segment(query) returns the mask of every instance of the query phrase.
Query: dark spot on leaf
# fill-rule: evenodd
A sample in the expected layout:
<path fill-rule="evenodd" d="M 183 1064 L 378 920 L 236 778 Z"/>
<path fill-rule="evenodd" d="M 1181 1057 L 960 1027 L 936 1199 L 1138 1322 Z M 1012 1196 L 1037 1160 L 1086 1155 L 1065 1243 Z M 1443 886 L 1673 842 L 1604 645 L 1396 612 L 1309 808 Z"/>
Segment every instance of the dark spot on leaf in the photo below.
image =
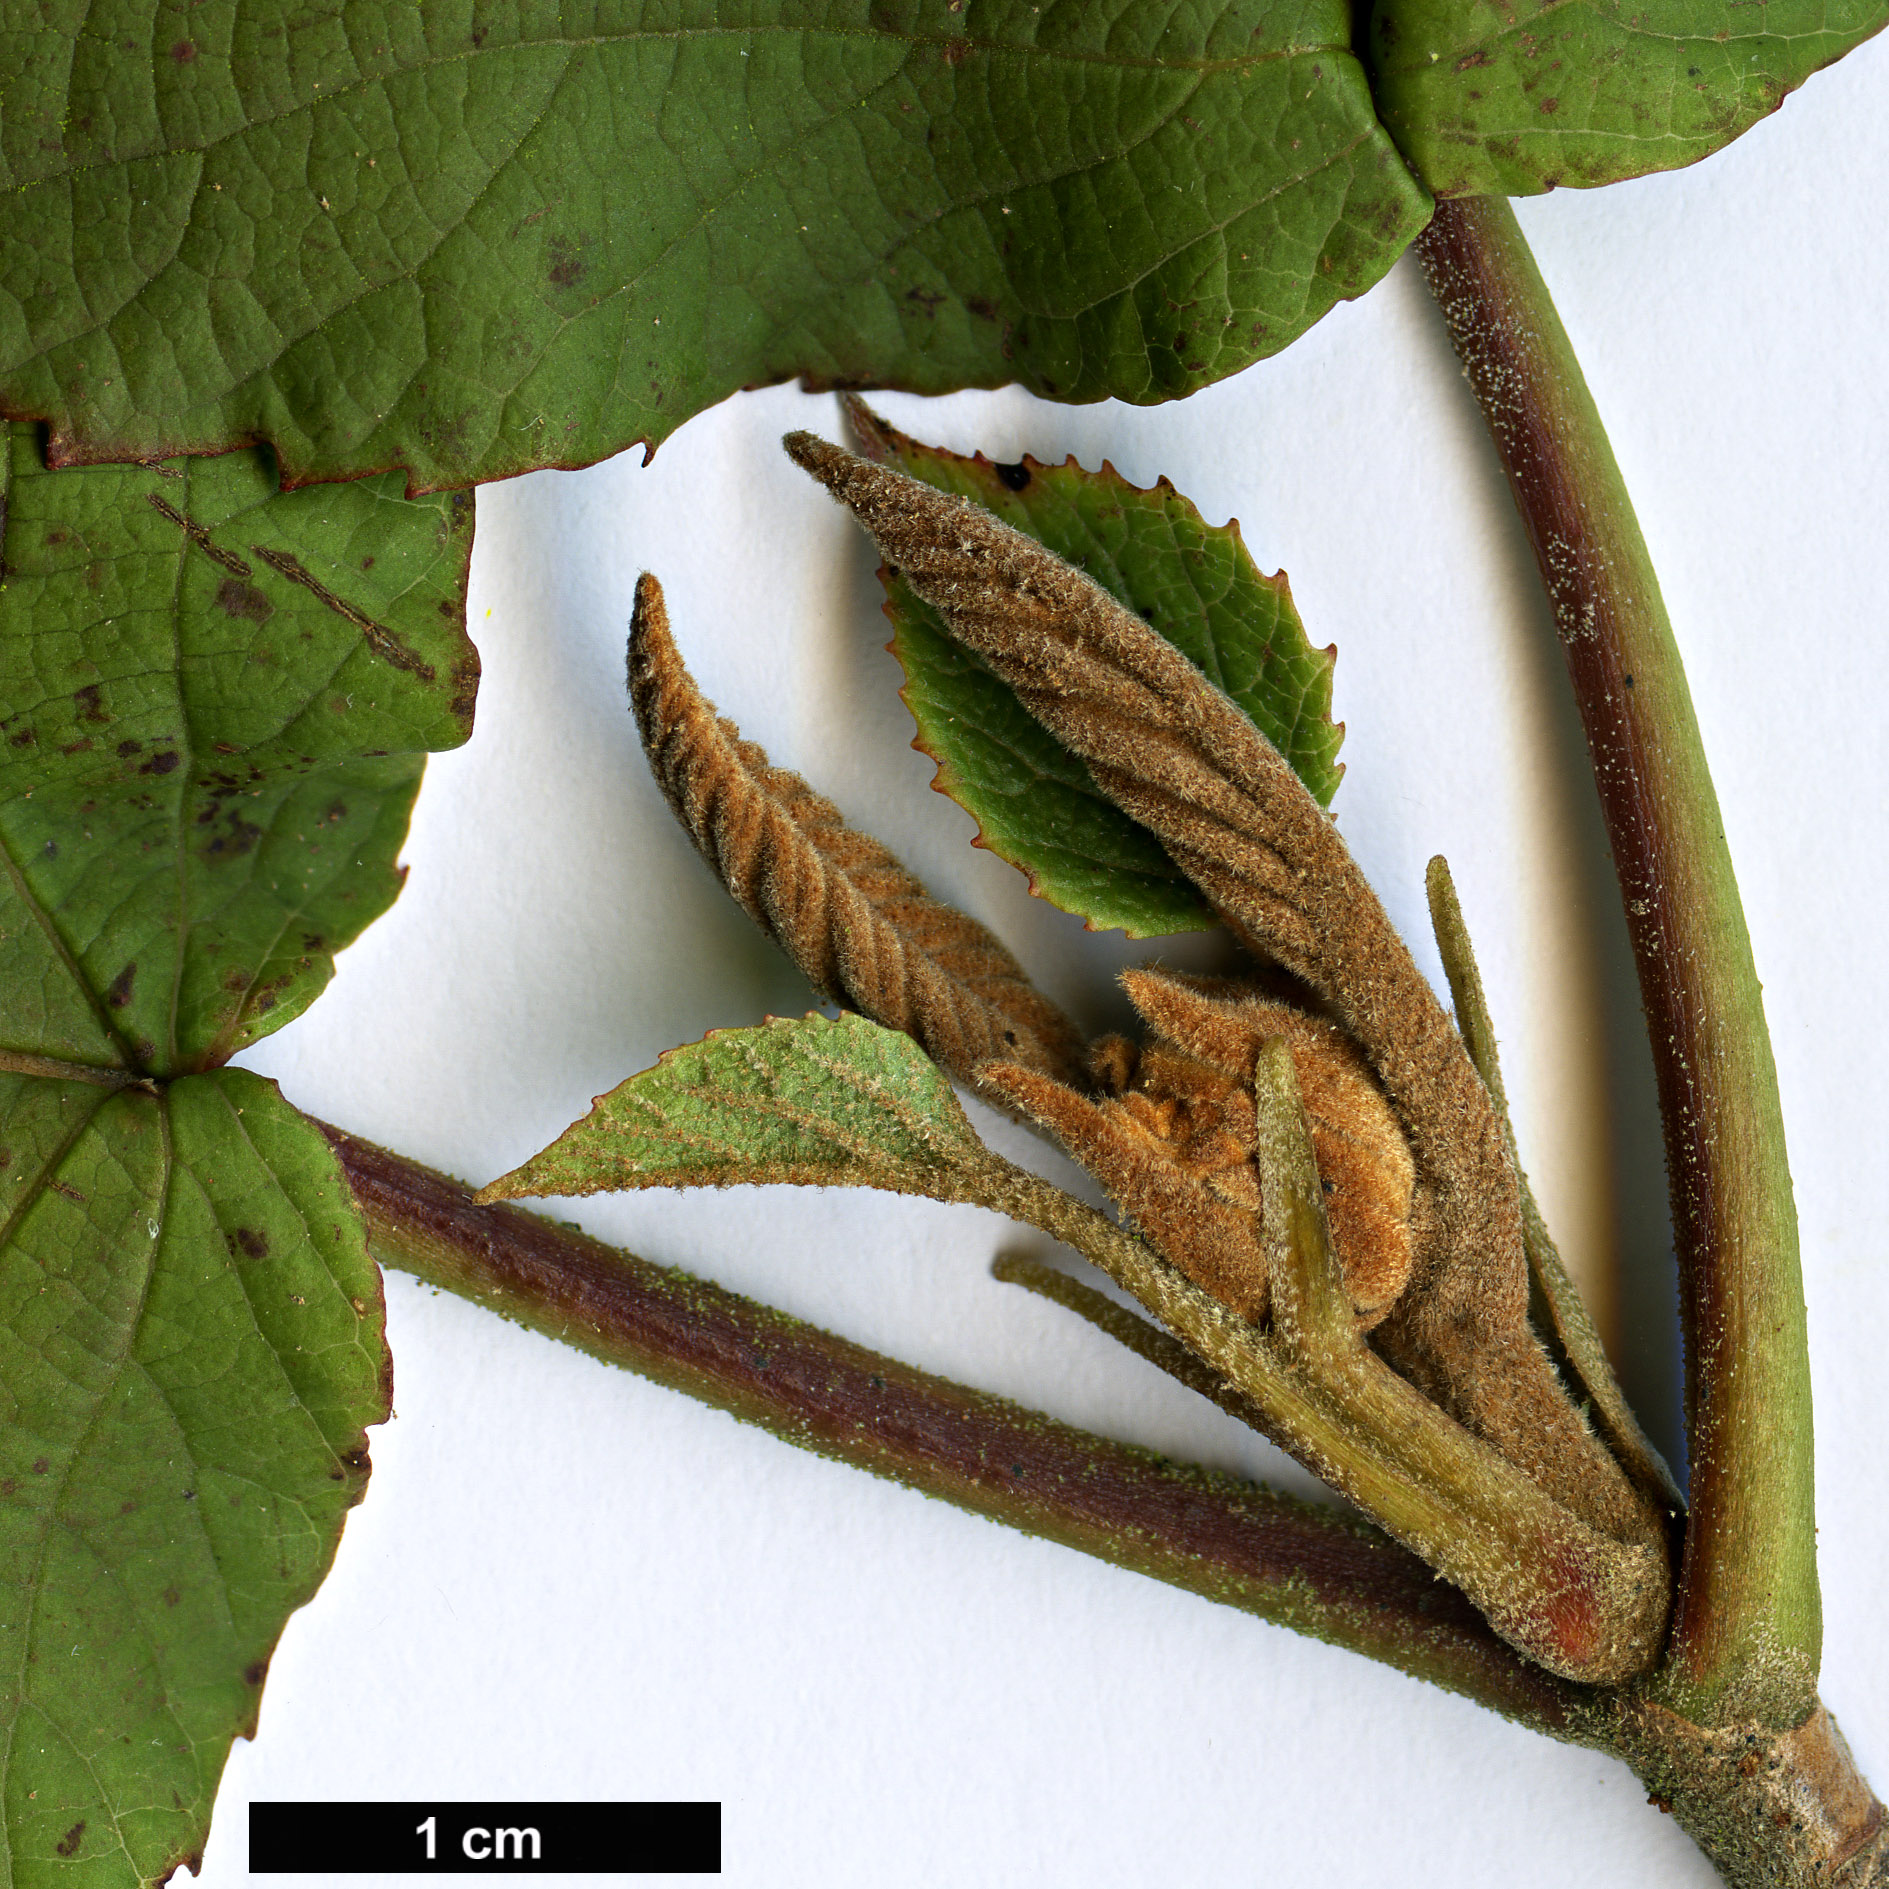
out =
<path fill-rule="evenodd" d="M 108 1004 L 115 1008 L 124 1008 L 131 1002 L 137 966 L 134 960 L 126 963 L 108 987 L 106 994 Z"/>
<path fill-rule="evenodd" d="M 31 1464 L 32 1474 L 41 1475 L 48 1473 L 50 1466 L 50 1460 L 44 1457 L 40 1457 Z"/>
<path fill-rule="evenodd" d="M 11 1149 L 4 1147 L 0 1147 L 0 1172 L 11 1164 L 12 1156 Z"/>
<path fill-rule="evenodd" d="M 228 577 L 220 584 L 215 597 L 216 606 L 228 616 L 261 624 L 274 614 L 274 605 L 260 589 L 235 577 Z"/>
<path fill-rule="evenodd" d="M 138 769 L 139 774 L 166 775 L 176 770 L 180 764 L 180 754 L 174 750 L 156 753 Z"/>
<path fill-rule="evenodd" d="M 1466 54 L 1455 63 L 1454 70 L 1460 73 L 1471 68 L 1485 66 L 1490 63 L 1490 57 L 1486 51 L 1479 49 Z"/>
<path fill-rule="evenodd" d="M 947 65 L 953 68 L 958 67 L 969 54 L 971 49 L 969 42 L 961 38 L 952 38 L 945 42 L 942 49 L 944 59 Z"/>
<path fill-rule="evenodd" d="M 173 1608 L 180 1604 L 181 1594 L 174 1585 L 163 1590 L 162 1599 L 167 1607 Z"/>
<path fill-rule="evenodd" d="M 37 733 L 30 725 L 18 731 L 10 737 L 10 744 L 19 748 L 31 747 L 37 744 Z"/>
<path fill-rule="evenodd" d="M 193 1489 L 186 1489 L 180 1492 L 182 1499 L 193 1501 L 197 1498 L 197 1492 Z"/>
<path fill-rule="evenodd" d="M 1021 492 L 1029 485 L 1032 475 L 1026 463 L 1020 461 L 1013 463 L 996 463 L 993 468 L 1000 482 L 1011 492 Z"/>
<path fill-rule="evenodd" d="M 64 745 L 60 751 L 63 755 L 70 756 L 90 751 L 94 745 L 90 737 L 83 737 L 75 741 Z"/>
<path fill-rule="evenodd" d="M 1544 114 L 1552 114 L 1558 110 L 1559 102 L 1558 98 L 1552 98 L 1542 102 L 1540 109 Z"/>
<path fill-rule="evenodd" d="M 265 1658 L 251 1663 L 244 1671 L 244 1680 L 248 1685 L 259 1686 L 264 1682 L 269 1668 L 269 1660 Z"/>
<path fill-rule="evenodd" d="M 186 65 L 194 63 L 198 57 L 198 51 L 194 43 L 188 39 L 175 42 L 170 49 L 170 57 L 177 65 Z"/>
<path fill-rule="evenodd" d="M 49 860 L 57 858 L 59 849 L 56 841 L 48 840 L 45 844 L 43 850 L 44 856 Z"/>
<path fill-rule="evenodd" d="M 135 739 L 127 739 L 119 744 L 115 752 L 122 758 L 128 758 L 132 755 L 142 751 L 142 743 Z"/>
<path fill-rule="evenodd" d="M 998 317 L 996 308 L 990 300 L 981 296 L 968 297 L 965 305 L 973 315 L 985 320 L 996 321 Z"/>
<path fill-rule="evenodd" d="M 204 849 L 205 857 L 214 860 L 242 857 L 253 851 L 262 836 L 262 828 L 245 820 L 233 808 L 228 815 L 228 832 L 218 834 Z"/>
<path fill-rule="evenodd" d="M 85 1822 L 81 1820 L 75 1824 L 55 1846 L 56 1853 L 64 1858 L 70 1858 L 76 1854 L 81 1842 L 86 1826 Z"/>
<path fill-rule="evenodd" d="M 371 554 L 362 559 L 360 568 L 365 571 L 373 567 L 375 560 L 374 556 Z"/>
<path fill-rule="evenodd" d="M 260 1231 L 249 1228 L 238 1228 L 232 1236 L 235 1244 L 250 1258 L 259 1259 L 269 1256 L 270 1248 L 266 1235 Z"/>
<path fill-rule="evenodd" d="M 549 282 L 560 288 L 573 288 L 583 277 L 587 266 L 582 259 L 579 245 L 562 236 L 552 236 L 548 245 L 550 264 L 547 273 Z"/>
<path fill-rule="evenodd" d="M 80 719 L 94 723 L 103 723 L 109 721 L 110 717 L 103 707 L 101 685 L 95 683 L 83 686 L 75 692 L 74 703 Z"/>

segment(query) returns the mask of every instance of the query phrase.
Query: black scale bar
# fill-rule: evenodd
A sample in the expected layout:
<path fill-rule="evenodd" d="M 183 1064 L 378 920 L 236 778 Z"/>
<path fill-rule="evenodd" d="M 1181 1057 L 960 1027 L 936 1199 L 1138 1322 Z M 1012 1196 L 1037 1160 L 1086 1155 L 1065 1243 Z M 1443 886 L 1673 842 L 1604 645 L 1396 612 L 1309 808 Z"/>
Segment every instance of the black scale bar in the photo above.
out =
<path fill-rule="evenodd" d="M 303 1872 L 331 1874 L 382 1872 L 439 1873 L 721 1873 L 721 1805 L 717 1802 L 541 1803 L 414 1803 L 252 1803 L 249 1824 L 249 1867 L 252 1874 Z"/>

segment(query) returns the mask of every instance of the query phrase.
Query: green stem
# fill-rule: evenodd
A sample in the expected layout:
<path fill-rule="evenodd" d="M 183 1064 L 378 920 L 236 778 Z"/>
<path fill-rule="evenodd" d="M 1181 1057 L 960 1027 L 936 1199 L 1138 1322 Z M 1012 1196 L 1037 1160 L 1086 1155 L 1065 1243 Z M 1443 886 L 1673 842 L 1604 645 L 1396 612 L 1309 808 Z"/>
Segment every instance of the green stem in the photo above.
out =
<path fill-rule="evenodd" d="M 1577 361 L 1508 202 L 1485 198 L 1443 203 L 1416 248 L 1500 455 L 1547 587 L 1590 749 L 1642 989 L 1661 1098 L 1680 1267 L 1691 1463 L 1690 1507 L 1678 1603 L 1661 1689 L 1671 1705 L 1696 1723 L 1796 1726 L 1814 1706 L 1822 1627 L 1815 1565 L 1810 1387 L 1796 1224 L 1776 1076 L 1751 946 L 1680 656 L 1632 506 Z"/>
<path fill-rule="evenodd" d="M 1080 1431 L 999 1398 L 938 1379 L 679 1271 L 661 1269 L 560 1224 L 507 1206 L 478 1207 L 466 1187 L 335 1129 L 324 1127 L 352 1187 L 376 1257 L 541 1332 L 749 1420 L 798 1445 L 1398 1668 L 1554 1736 L 1589 1742 L 1588 1693 L 1524 1661 L 1496 1636 L 1468 1601 L 1414 1556 L 1362 1522 Z"/>

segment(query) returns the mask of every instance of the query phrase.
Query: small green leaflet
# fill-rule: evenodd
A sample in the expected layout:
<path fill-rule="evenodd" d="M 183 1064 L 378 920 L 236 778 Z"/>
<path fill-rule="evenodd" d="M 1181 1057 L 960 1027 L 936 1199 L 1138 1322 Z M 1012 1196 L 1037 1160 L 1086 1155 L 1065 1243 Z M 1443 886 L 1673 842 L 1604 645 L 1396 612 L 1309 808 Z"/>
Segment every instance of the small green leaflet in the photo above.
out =
<path fill-rule="evenodd" d="M 0 411 L 49 420 L 61 462 L 273 443 L 297 481 L 405 467 L 422 488 L 591 462 L 668 432 L 741 386 L 787 379 L 936 391 L 1017 381 L 1056 399 L 1170 399 L 1282 348 L 1336 304 L 1376 282 L 1426 221 L 1430 204 L 1376 121 L 1344 0 L 1209 0 L 1187 9 L 1129 0 L 1043 6 L 1032 0 L 704 0 L 396 6 L 254 0 L 155 14 L 140 0 L 60 6 L 5 0 L 0 29 Z"/>
<path fill-rule="evenodd" d="M 258 1077 L 232 1070 L 177 1080 L 163 1092 L 0 1074 L 0 1376 L 0 1716 L 5 1721 L 3 1876 L 19 1889 L 120 1889 L 155 1880 L 199 1852 L 232 1736 L 253 1731 L 266 1667 L 288 1614 L 314 1596 L 369 1472 L 364 1426 L 386 1419 L 390 1387 L 379 1283 L 345 1182 L 323 1137 Z"/>
<path fill-rule="evenodd" d="M 481 1191 L 481 1201 L 665 1187 L 768 1183 L 869 1187 L 948 1200 L 979 1198 L 965 1178 L 988 1170 L 990 1158 L 972 1130 L 946 1078 L 910 1037 L 849 1013 L 832 1020 L 819 1014 L 712 1032 L 704 1040 L 666 1052 L 654 1067 L 621 1083 L 541 1153 Z"/>
<path fill-rule="evenodd" d="M 32 427 L 7 429 L 0 545 L 0 1412 L 0 1878 L 21 1885 L 131 1889 L 199 1853 L 230 1739 L 254 1726 L 262 1679 L 287 1616 L 315 1592 L 367 1475 L 366 1427 L 386 1418 L 390 1384 L 378 1279 L 351 1196 L 324 1137 L 260 1078 L 217 1065 L 307 1006 L 331 975 L 333 953 L 387 906 L 424 752 L 468 734 L 478 665 L 462 628 L 471 500 L 406 501 L 397 476 L 283 494 L 268 452 L 170 464 L 47 471 Z"/>
<path fill-rule="evenodd" d="M 1310 647 L 1283 575 L 1262 577 L 1240 537 L 1237 522 L 1214 528 L 1165 479 L 1148 491 L 1129 485 L 1107 463 L 1093 475 L 1075 463 L 1001 465 L 928 446 L 899 433 L 855 399 L 847 407 L 864 453 L 949 493 L 973 500 L 1081 569 L 1175 644 L 1250 716 L 1321 804 L 1328 806 L 1343 771 L 1336 758 L 1343 731 L 1329 719 L 1335 651 Z M 1012 691 L 950 637 L 939 618 L 896 573 L 886 573 L 887 607 L 921 748 L 939 763 L 937 783 L 978 821 L 981 843 L 1026 871 L 1035 892 L 1099 929 L 1123 929 L 1131 938 L 1211 927 L 1219 921 L 1153 836 L 1122 813 L 1097 789 L 1085 763 L 1061 747 L 1025 710 Z"/>
<path fill-rule="evenodd" d="M 1593 186 L 1687 165 L 1712 153 L 1776 109 L 1805 79 L 1881 29 L 1889 17 L 1885 0 L 1635 0 L 1523 0 L 1381 0 L 1372 15 L 1370 54 L 1377 109 L 1406 157 L 1437 195 L 1530 194 L 1560 185 Z"/>
<path fill-rule="evenodd" d="M 0 636 L 0 1047 L 163 1076 L 214 1066 L 303 1010 L 332 975 L 332 955 L 392 902 L 400 881 L 394 866 L 427 750 L 457 745 L 469 734 L 478 662 L 462 626 L 473 509 L 467 496 L 405 501 L 397 475 L 279 494 L 270 456 L 253 451 L 155 466 L 46 471 L 31 427 L 10 428 Z"/>

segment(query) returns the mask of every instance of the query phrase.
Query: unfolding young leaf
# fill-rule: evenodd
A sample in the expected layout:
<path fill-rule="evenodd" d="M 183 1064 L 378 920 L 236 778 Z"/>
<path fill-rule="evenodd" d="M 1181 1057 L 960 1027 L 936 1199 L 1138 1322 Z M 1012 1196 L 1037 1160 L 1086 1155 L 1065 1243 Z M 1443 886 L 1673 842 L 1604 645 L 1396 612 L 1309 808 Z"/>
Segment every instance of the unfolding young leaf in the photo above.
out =
<path fill-rule="evenodd" d="M 847 1013 L 834 1020 L 817 1015 L 710 1033 L 703 1041 L 666 1052 L 654 1067 L 621 1083 L 536 1157 L 483 1189 L 480 1200 L 743 1183 L 864 1186 L 943 1199 L 972 1199 L 961 1176 L 986 1169 L 989 1161 L 947 1079 L 910 1037 Z"/>
<path fill-rule="evenodd" d="M 50 422 L 58 458 L 145 455 L 270 440 L 297 479 L 405 466 L 423 487 L 602 458 L 639 439 L 653 442 L 741 385 L 792 378 L 936 391 L 1017 381 L 1056 398 L 1172 398 L 1284 346 L 1336 303 L 1372 285 L 1424 223 L 1429 204 L 1376 121 L 1343 0 L 1212 0 L 1182 9 L 1143 0 L 711 0 L 402 5 L 242 0 L 172 15 L 135 0 L 40 6 L 19 0 L 0 35 L 0 408 Z"/>
<path fill-rule="evenodd" d="M 1283 576 L 1262 577 L 1240 537 L 1237 521 L 1214 528 L 1164 479 L 1152 489 L 1134 488 L 1108 465 L 1092 475 L 1076 463 L 1001 465 L 922 444 L 893 429 L 856 399 L 848 409 L 867 456 L 984 507 L 1082 571 L 1160 632 L 1249 715 L 1322 805 L 1328 805 L 1343 770 L 1335 760 L 1343 731 L 1330 720 L 1332 652 L 1310 647 Z M 982 843 L 1025 870 L 1038 894 L 1101 929 L 1121 928 L 1133 936 L 1206 928 L 1218 922 L 1211 909 L 1153 835 L 1123 814 L 1096 784 L 1088 765 L 1052 737 L 980 658 L 949 635 L 937 614 L 895 570 L 884 571 L 895 650 L 908 676 L 903 695 L 918 725 L 918 745 L 939 762 L 938 784 L 978 820 Z"/>
<path fill-rule="evenodd" d="M 1250 721 L 1163 639 L 1092 580 L 976 506 L 801 432 L 786 438 L 788 454 L 844 502 L 963 643 L 975 649 L 1062 742 L 1085 758 L 1118 806 L 1159 835 L 1242 942 L 1307 983 L 1366 1060 L 1405 1132 L 1426 1203 L 1411 1285 L 1373 1336 L 1374 1346 L 1410 1380 L 1572 1510 L 1623 1540 L 1652 1524 L 1623 1476 L 1567 1399 L 1528 1325 L 1520 1199 L 1491 1101 L 1451 1022 L 1327 817 Z M 1020 1081 L 997 1069 L 989 1078 L 1036 1112 L 1041 1077 Z"/>
<path fill-rule="evenodd" d="M 1808 77 L 1881 29 L 1889 15 L 1883 0 L 1607 0 L 1381 0 L 1371 15 L 1370 54 L 1378 110 L 1407 158 L 1438 196 L 1534 193 L 1561 185 L 1590 186 L 1683 166 L 1707 156 L 1771 113 Z"/>
<path fill-rule="evenodd" d="M 1081 1037 L 1072 1022 L 1033 986 L 1015 958 L 985 926 L 934 897 L 882 844 L 847 824 L 836 807 L 790 770 L 776 768 L 703 698 L 674 646 L 659 581 L 645 573 L 638 586 L 628 662 L 631 703 L 654 775 L 679 820 L 730 893 L 823 994 L 913 1038 L 941 1068 L 974 1085 L 979 1064 L 998 1058 L 1074 1080 L 1081 1069 Z"/>
<path fill-rule="evenodd" d="M 207 461 L 47 472 L 30 427 L 8 430 L 0 606 L 0 1466 L 0 1875 L 18 1885 L 126 1886 L 156 1880 L 200 1849 L 230 1739 L 253 1726 L 267 1661 L 289 1613 L 314 1593 L 367 1476 L 364 1427 L 386 1417 L 389 1382 L 378 1282 L 352 1201 L 326 1140 L 259 1077 L 215 1066 L 307 1005 L 331 975 L 332 954 L 388 904 L 423 752 L 467 734 L 477 667 L 461 621 L 472 506 L 462 498 L 406 502 L 398 478 L 280 493 L 271 455 L 253 450 Z"/>

